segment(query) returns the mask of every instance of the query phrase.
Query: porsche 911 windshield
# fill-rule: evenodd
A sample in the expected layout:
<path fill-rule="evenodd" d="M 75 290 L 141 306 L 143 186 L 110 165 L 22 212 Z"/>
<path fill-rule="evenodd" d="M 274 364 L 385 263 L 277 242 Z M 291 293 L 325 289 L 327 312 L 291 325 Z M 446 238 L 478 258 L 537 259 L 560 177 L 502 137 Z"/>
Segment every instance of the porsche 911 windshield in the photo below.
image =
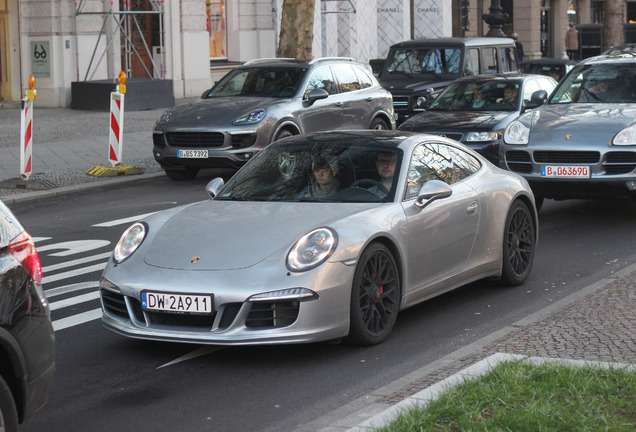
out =
<path fill-rule="evenodd" d="M 259 68 L 236 69 L 217 84 L 210 92 L 206 98 L 237 96 L 268 97 L 279 98 L 288 98 L 294 96 L 297 91 L 304 73 L 306 69 L 300 68 L 270 67 L 263 67 Z"/>
<path fill-rule="evenodd" d="M 353 145 L 335 142 L 277 144 L 266 148 L 232 178 L 216 199 L 222 200 L 320 202 L 384 202 L 393 200 L 402 156 L 401 151 L 392 146 L 371 141 L 360 145 Z"/>
<path fill-rule="evenodd" d="M 636 103 L 636 72 L 632 64 L 619 65 L 611 64 L 596 64 L 580 66 L 571 72 L 558 87 L 549 102 L 551 104 L 580 103 Z"/>

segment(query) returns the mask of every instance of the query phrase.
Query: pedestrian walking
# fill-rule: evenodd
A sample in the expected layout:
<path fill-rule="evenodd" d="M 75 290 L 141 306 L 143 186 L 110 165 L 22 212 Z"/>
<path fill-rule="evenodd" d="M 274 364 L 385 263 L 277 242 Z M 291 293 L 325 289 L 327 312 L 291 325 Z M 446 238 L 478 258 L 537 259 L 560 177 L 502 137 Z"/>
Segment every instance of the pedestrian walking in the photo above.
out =
<path fill-rule="evenodd" d="M 512 37 L 514 39 L 519 61 L 522 61 L 524 57 L 524 52 L 522 43 L 518 41 L 518 34 L 513 32 Z"/>
<path fill-rule="evenodd" d="M 565 42 L 566 52 L 570 60 L 579 60 L 578 56 L 579 47 L 578 30 L 574 24 L 570 24 L 569 28 L 565 35 Z"/>

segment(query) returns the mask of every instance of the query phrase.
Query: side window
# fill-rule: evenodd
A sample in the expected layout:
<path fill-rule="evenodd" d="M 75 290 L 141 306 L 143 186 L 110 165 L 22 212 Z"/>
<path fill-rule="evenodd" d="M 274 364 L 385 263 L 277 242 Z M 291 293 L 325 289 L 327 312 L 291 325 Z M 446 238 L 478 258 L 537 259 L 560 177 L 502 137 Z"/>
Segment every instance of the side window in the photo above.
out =
<path fill-rule="evenodd" d="M 516 49 L 513 47 L 503 47 L 499 49 L 502 67 L 502 72 L 513 72 L 518 71 L 516 57 Z"/>
<path fill-rule="evenodd" d="M 483 69 L 482 73 L 487 74 L 497 74 L 497 69 L 496 48 L 485 47 L 481 49 L 482 55 L 483 65 Z"/>
<path fill-rule="evenodd" d="M 526 83 L 523 92 L 523 101 L 524 103 L 530 101 L 531 95 L 536 91 L 540 89 L 539 85 L 538 80 L 533 79 L 526 81 Z"/>
<path fill-rule="evenodd" d="M 329 66 L 325 66 L 317 69 L 313 72 L 309 80 L 303 96 L 304 99 L 307 99 L 308 95 L 311 90 L 318 89 L 323 89 L 327 91 L 330 95 L 337 93 L 337 88 L 334 80 L 333 75 Z"/>
<path fill-rule="evenodd" d="M 479 50 L 475 48 L 467 49 L 466 58 L 466 64 L 465 71 L 464 75 L 467 76 L 481 74 L 481 71 L 479 55 Z"/>
<path fill-rule="evenodd" d="M 340 92 L 343 93 L 358 90 L 362 87 L 353 69 L 350 65 L 338 64 L 333 66 L 334 73 L 340 86 Z"/>
<path fill-rule="evenodd" d="M 358 78 L 360 84 L 360 88 L 364 89 L 373 86 L 373 82 L 369 75 L 361 68 L 353 66 L 354 70 Z"/>
<path fill-rule="evenodd" d="M 481 166 L 480 162 L 475 158 L 469 154 L 461 150 L 442 143 L 427 143 L 417 147 L 413 153 L 409 166 L 407 185 L 404 198 L 406 200 L 413 199 L 417 197 L 422 186 L 429 180 L 437 179 L 445 182 L 450 185 L 458 182 L 477 172 Z"/>

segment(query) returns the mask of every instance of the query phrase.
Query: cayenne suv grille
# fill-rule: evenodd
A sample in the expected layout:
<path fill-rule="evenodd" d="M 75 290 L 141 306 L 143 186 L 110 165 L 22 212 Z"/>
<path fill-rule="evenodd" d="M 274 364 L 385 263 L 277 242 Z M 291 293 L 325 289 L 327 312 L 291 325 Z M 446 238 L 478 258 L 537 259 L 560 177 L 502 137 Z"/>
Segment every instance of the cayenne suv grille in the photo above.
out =
<path fill-rule="evenodd" d="M 220 147 L 224 145 L 224 134 L 217 132 L 166 132 L 166 140 L 169 146 L 174 147 Z"/>
<path fill-rule="evenodd" d="M 253 303 L 245 323 L 246 327 L 277 328 L 289 326 L 295 322 L 298 316 L 300 303 L 297 301 L 289 301 L 287 302 L 263 302 Z"/>
<path fill-rule="evenodd" d="M 507 164 L 510 170 L 516 172 L 524 173 L 528 173 L 532 172 L 532 165 L 530 156 L 528 152 L 524 151 L 508 151 L 505 156 Z"/>
<path fill-rule="evenodd" d="M 632 152 L 610 152 L 605 155 L 604 169 L 605 167 L 605 174 L 614 175 L 630 173 L 636 169 L 636 153 Z"/>
<path fill-rule="evenodd" d="M 595 151 L 534 151 L 533 156 L 536 163 L 554 163 L 577 164 L 587 163 L 588 164 L 595 164 L 599 162 L 600 158 L 600 153 Z"/>

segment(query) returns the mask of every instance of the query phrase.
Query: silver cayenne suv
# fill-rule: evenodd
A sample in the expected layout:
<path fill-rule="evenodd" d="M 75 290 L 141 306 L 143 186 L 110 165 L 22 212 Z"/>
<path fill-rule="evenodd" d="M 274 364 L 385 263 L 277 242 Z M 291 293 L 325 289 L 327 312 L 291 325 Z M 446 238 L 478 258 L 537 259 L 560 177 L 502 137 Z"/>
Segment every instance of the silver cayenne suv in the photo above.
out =
<path fill-rule="evenodd" d="M 380 86 L 368 65 L 349 58 L 320 58 L 305 62 L 288 59 L 261 59 L 250 61 L 232 70 L 210 89 L 204 92 L 200 100 L 168 109 L 157 122 L 153 134 L 153 156 L 172 180 L 193 179 L 201 168 L 238 168 L 271 142 L 288 136 L 310 132 L 343 129 L 396 129 L 391 94 Z"/>

